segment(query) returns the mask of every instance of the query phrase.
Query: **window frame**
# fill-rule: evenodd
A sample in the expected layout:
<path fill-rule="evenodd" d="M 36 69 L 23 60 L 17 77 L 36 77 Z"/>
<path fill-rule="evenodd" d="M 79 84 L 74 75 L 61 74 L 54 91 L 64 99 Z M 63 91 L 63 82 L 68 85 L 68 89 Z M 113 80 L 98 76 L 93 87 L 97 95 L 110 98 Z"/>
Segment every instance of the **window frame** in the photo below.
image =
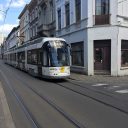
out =
<path fill-rule="evenodd" d="M 28 50 L 27 53 L 27 64 L 37 65 L 38 63 L 38 58 L 37 49 L 31 49 L 33 50 Z M 36 60 L 33 59 L 33 55 L 36 55 Z M 29 54 L 29 52 L 30 52 L 30 53 Z M 34 63 L 34 61 L 35 61 L 35 62 Z"/>
<path fill-rule="evenodd" d="M 110 0 L 100 0 L 100 1 L 99 0 L 95 0 L 95 15 L 109 15 L 110 14 Z M 106 6 L 103 5 L 103 2 L 105 2 L 106 3 Z M 100 2 L 99 5 L 97 5 L 97 2 Z M 99 12 L 97 13 L 98 10 L 99 8 Z M 104 9 L 106 9 L 104 10 Z M 106 1 L 106 2 L 105 1 Z M 99 13 L 99 14 L 98 13 Z"/>
<path fill-rule="evenodd" d="M 128 40 L 121 40 L 121 67 L 128 67 Z M 125 59 L 126 57 L 126 61 Z M 124 63 L 124 64 L 123 65 L 123 63 Z"/>
<path fill-rule="evenodd" d="M 70 3 L 68 1 L 65 5 L 65 22 L 66 26 L 69 26 L 70 24 Z"/>
<path fill-rule="evenodd" d="M 75 12 L 76 18 L 76 22 L 79 22 L 81 19 L 81 0 L 75 0 Z"/>
<path fill-rule="evenodd" d="M 71 60 L 72 61 L 72 66 L 82 66 L 83 67 L 84 66 L 84 42 L 82 41 L 81 42 L 76 42 L 71 44 L 71 55 L 72 57 L 71 57 L 72 59 Z M 76 49 L 74 50 L 74 48 L 80 48 L 80 49 Z M 81 63 L 78 63 L 79 60 L 80 59 Z M 79 59 L 76 57 L 79 56 Z M 73 47 L 75 47 L 73 48 Z M 75 59 L 77 59 L 75 60 Z M 76 62 L 75 62 L 76 61 Z M 74 63 L 75 62 L 75 63 Z"/>
<path fill-rule="evenodd" d="M 57 11 L 58 17 L 58 30 L 61 30 L 61 9 L 60 7 Z"/>

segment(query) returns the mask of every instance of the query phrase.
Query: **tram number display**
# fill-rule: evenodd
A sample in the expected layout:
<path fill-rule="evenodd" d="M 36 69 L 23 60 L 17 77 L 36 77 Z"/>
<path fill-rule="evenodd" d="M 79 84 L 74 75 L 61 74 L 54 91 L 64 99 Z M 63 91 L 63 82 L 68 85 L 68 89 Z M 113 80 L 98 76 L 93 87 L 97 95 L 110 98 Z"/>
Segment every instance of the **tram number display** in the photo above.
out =
<path fill-rule="evenodd" d="M 61 67 L 60 70 L 61 73 L 64 73 L 65 69 L 65 67 Z"/>

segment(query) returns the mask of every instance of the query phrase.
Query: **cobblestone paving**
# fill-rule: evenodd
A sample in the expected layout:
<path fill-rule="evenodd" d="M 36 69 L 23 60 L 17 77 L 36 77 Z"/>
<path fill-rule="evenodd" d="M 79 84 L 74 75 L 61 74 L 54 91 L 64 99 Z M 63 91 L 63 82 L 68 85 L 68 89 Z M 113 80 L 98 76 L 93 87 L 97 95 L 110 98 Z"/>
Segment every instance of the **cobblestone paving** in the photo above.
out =
<path fill-rule="evenodd" d="M 70 79 L 72 79 L 86 82 L 87 83 L 103 83 L 114 84 L 112 83 L 119 85 L 128 85 L 128 76 L 115 77 L 108 75 L 101 75 L 89 76 L 80 74 L 72 73 L 71 74 Z"/>

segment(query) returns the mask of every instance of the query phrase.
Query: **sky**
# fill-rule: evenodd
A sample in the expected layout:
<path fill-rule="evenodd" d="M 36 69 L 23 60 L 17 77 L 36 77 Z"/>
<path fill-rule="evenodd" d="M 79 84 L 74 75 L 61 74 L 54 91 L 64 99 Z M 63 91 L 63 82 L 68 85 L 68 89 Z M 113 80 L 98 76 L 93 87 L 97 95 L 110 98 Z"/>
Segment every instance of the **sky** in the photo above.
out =
<path fill-rule="evenodd" d="M 6 36 L 7 36 L 14 26 L 15 27 L 19 25 L 19 22 L 18 17 L 26 4 L 30 2 L 30 0 L 0 0 L 0 33 L 3 33 L 5 37 Z M 7 14 L 5 19 L 5 11 L 8 9 Z M 11 2 L 10 1 L 12 1 L 11 4 L 12 5 L 8 4 Z"/>

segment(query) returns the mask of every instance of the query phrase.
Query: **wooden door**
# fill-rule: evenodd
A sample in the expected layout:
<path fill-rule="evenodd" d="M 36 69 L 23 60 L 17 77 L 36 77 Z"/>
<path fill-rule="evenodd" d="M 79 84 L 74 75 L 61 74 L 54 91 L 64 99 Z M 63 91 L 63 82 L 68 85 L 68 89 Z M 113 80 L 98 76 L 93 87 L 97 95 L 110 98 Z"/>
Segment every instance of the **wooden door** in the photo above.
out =
<path fill-rule="evenodd" d="M 94 43 L 94 70 L 110 70 L 111 62 L 111 44 L 109 40 L 109 42 L 107 41 L 101 41 L 103 42 L 99 41 L 100 42 L 97 41 L 95 42 Z"/>
<path fill-rule="evenodd" d="M 103 70 L 103 55 L 104 49 L 102 48 L 94 48 L 94 69 L 97 70 Z"/>

